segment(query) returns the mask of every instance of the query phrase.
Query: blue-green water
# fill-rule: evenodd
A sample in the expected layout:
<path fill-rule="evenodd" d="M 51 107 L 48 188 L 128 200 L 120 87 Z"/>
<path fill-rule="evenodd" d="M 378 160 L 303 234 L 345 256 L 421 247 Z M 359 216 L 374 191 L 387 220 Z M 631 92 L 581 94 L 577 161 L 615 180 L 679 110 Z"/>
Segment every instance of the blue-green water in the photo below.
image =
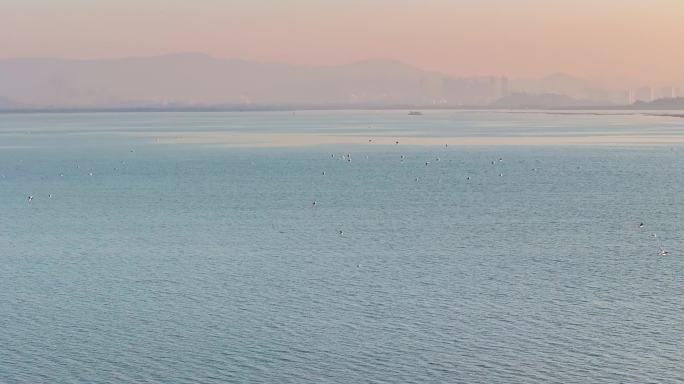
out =
<path fill-rule="evenodd" d="M 521 136 L 538 134 L 647 133 L 651 136 L 681 134 L 684 120 L 636 116 L 584 116 L 434 112 L 410 121 L 403 112 L 314 112 L 306 113 L 182 114 L 0 115 L 0 383 L 223 383 L 227 382 L 314 383 L 589 383 L 644 382 L 681 383 L 684 378 L 684 147 L 678 145 L 636 146 L 458 146 L 458 137 L 481 135 Z M 342 133 L 363 135 L 362 122 L 371 120 L 375 134 L 403 140 L 406 135 L 450 137 L 451 146 L 355 145 L 255 148 L 160 143 L 136 132 L 189 132 Z M 660 245 L 670 254 L 658 256 Z"/>

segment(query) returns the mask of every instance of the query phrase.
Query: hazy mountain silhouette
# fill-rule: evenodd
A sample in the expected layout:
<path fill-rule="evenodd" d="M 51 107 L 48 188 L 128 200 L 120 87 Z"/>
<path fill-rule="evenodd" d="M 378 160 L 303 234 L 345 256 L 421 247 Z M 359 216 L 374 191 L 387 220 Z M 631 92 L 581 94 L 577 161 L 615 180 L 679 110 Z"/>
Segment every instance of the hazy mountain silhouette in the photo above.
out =
<path fill-rule="evenodd" d="M 556 73 L 537 79 L 513 79 L 511 82 L 511 88 L 517 92 L 536 95 L 549 94 L 565 95 L 574 99 L 591 101 L 591 104 L 601 104 L 605 105 L 616 104 L 623 104 L 626 102 L 624 89 L 616 90 L 607 89 L 597 84 L 596 80 L 586 79 L 562 73 Z"/>
<path fill-rule="evenodd" d="M 6 98 L 0 97 L 0 109 L 6 109 L 21 108 L 25 107 L 25 106 L 19 103 L 17 103 L 11 100 Z"/>
<path fill-rule="evenodd" d="M 477 93 L 449 89 L 459 81 L 439 73 L 424 71 L 396 61 L 386 60 L 371 60 L 347 65 L 324 67 L 299 67 L 276 63 L 267 63 L 239 60 L 222 60 L 199 54 L 175 54 L 153 57 L 143 57 L 103 60 L 11 59 L 0 60 L 0 96 L 28 105 L 40 107 L 116 107 L 162 105 L 203 105 L 298 104 L 316 105 L 337 104 L 430 104 L 447 102 L 445 96 L 451 96 L 453 103 L 473 103 L 486 93 L 486 80 L 478 81 L 480 89 Z"/>
<path fill-rule="evenodd" d="M 158 56 L 95 60 L 73 60 L 42 58 L 0 60 L 0 97 L 8 101 L 0 103 L 0 108 L 32 107 L 37 108 L 121 108 L 134 107 L 296 105 L 305 106 L 414 105 L 487 106 L 498 97 L 489 78 L 457 78 L 436 72 L 422 70 L 398 61 L 388 60 L 369 60 L 345 65 L 321 67 L 307 67 L 233 59 L 226 60 L 195 53 L 184 53 Z M 567 75 L 553 75 L 542 79 L 511 81 L 511 89 L 532 94 L 563 94 L 580 99 L 596 100 L 581 93 L 587 88 L 585 82 Z"/>
<path fill-rule="evenodd" d="M 651 101 L 652 102 L 637 101 L 633 104 L 633 108 L 634 107 L 645 109 L 684 109 L 684 97 L 678 97 L 674 98 L 662 98 Z"/>

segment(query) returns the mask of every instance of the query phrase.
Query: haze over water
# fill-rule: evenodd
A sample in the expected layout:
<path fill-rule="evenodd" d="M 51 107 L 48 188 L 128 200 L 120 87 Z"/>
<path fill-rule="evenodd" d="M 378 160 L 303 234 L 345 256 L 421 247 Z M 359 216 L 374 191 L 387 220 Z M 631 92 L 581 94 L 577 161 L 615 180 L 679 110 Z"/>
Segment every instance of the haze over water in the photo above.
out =
<path fill-rule="evenodd" d="M 683 382 L 684 376 L 683 268 L 684 164 L 681 128 L 684 120 L 659 116 L 431 111 L 422 116 L 408 116 L 406 111 L 320 112 L 92 114 L 0 114 L 0 383 L 104 382 L 207 383 L 241 382 L 394 383 L 458 382 L 489 383 Z M 657 255 L 660 245 L 671 253 L 664 257 Z"/>

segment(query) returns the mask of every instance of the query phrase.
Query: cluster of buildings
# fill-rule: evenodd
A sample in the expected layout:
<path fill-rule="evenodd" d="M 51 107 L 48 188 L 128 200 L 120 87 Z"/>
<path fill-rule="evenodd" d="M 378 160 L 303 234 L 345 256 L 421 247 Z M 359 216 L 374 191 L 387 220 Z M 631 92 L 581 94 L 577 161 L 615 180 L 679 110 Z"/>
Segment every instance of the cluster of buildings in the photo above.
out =
<path fill-rule="evenodd" d="M 668 86 L 657 88 L 647 86 L 634 89 L 627 91 L 626 97 L 628 105 L 637 102 L 651 102 L 658 99 L 669 98 L 678 98 L 681 94 L 680 89 L 677 87 Z"/>

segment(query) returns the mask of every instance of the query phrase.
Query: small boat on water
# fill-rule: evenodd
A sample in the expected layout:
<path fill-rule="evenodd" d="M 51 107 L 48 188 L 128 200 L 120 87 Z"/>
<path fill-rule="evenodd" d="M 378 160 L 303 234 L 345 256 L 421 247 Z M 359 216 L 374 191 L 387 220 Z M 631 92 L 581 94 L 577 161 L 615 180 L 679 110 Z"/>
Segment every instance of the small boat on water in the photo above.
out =
<path fill-rule="evenodd" d="M 419 111 L 411 111 L 407 114 L 413 116 L 419 116 L 423 115 L 423 113 Z"/>

